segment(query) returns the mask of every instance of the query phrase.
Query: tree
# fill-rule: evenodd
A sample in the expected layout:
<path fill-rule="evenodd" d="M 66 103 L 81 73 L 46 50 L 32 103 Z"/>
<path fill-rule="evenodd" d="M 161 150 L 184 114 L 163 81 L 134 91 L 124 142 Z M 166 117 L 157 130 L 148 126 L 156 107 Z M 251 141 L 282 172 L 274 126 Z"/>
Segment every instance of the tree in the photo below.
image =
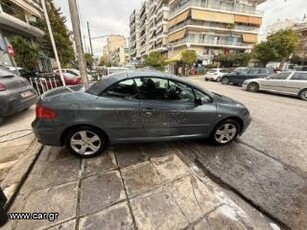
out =
<path fill-rule="evenodd" d="M 65 66 L 71 65 L 72 62 L 75 58 L 75 56 L 71 40 L 69 38 L 69 33 L 65 25 L 66 20 L 65 16 L 62 16 L 61 9 L 54 6 L 53 0 L 47 0 L 47 9 L 50 20 L 50 22 L 52 29 L 59 56 L 60 62 Z M 54 54 L 50 39 L 49 34 L 46 23 L 44 18 L 38 19 L 37 26 L 45 32 L 44 38 L 42 39 L 41 44 L 42 49 L 51 57 L 54 57 Z"/>
<path fill-rule="evenodd" d="M 190 66 L 195 63 L 197 62 L 197 55 L 195 50 L 185 50 L 187 51 L 183 51 L 182 54 L 182 63 L 187 65 Z"/>
<path fill-rule="evenodd" d="M 299 45 L 300 39 L 299 35 L 295 32 L 291 30 L 281 30 L 269 36 L 268 39 L 269 42 L 277 52 L 281 61 L 280 68 L 281 70 L 283 66 L 290 56 L 292 54 L 295 52 Z"/>
<path fill-rule="evenodd" d="M 94 61 L 94 60 L 91 54 L 87 53 L 84 54 L 86 63 L 88 67 L 91 67 L 93 65 Z"/>
<path fill-rule="evenodd" d="M 157 69 L 162 70 L 164 69 L 165 63 L 165 56 L 164 58 L 160 52 L 153 52 L 151 53 L 150 53 L 148 57 L 147 56 L 144 62 L 144 65 L 147 66 L 151 66 Z"/>
<path fill-rule="evenodd" d="M 300 39 L 299 35 L 295 32 L 291 30 L 281 30 L 269 36 L 268 35 L 267 41 L 262 42 L 256 45 L 255 46 L 252 53 L 253 53 L 254 58 L 258 59 L 261 63 L 265 65 L 266 64 L 270 61 L 281 61 L 280 69 L 281 67 L 282 69 L 284 62 L 288 59 L 291 54 L 295 52 L 299 44 Z"/>
<path fill-rule="evenodd" d="M 20 36 L 12 36 L 10 39 L 10 43 L 11 43 L 16 53 L 15 60 L 18 66 L 28 70 L 33 71 L 37 69 L 37 62 L 39 58 L 39 49 L 37 44 L 31 42 L 31 41 L 24 38 Z"/>

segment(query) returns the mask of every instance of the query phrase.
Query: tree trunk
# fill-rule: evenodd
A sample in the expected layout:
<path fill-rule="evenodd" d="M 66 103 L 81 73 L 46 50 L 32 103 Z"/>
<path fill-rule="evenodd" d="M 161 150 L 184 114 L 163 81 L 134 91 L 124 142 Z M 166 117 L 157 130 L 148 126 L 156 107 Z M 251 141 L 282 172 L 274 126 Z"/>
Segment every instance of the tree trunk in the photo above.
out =
<path fill-rule="evenodd" d="M 282 71 L 283 69 L 283 67 L 285 63 L 287 60 L 287 58 L 283 58 L 281 62 L 280 61 L 279 70 Z"/>

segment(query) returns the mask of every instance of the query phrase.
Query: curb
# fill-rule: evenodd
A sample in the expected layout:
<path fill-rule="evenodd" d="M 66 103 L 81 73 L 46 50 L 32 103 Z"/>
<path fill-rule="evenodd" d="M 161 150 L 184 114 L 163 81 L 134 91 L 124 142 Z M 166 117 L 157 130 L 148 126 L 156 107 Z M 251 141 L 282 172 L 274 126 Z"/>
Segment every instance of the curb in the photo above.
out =
<path fill-rule="evenodd" d="M 43 145 L 38 142 L 36 138 L 33 141 L 30 145 L 25 151 L 26 154 L 20 158 L 16 164 L 12 167 L 8 174 L 3 181 L 2 180 L 1 186 L 7 198 L 7 201 L 4 207 L 5 210 L 8 211 L 18 194 L 24 183 L 28 177 L 38 158 L 43 147 Z"/>

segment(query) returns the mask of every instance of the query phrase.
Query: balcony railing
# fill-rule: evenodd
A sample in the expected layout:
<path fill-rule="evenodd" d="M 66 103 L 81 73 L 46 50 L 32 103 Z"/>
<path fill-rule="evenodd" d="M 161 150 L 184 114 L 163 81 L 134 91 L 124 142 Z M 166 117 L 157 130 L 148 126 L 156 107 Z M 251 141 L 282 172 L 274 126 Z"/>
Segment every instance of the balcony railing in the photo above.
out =
<path fill-rule="evenodd" d="M 259 27 L 248 26 L 238 25 L 234 25 L 233 27 L 229 27 L 229 25 L 227 24 L 211 22 L 204 22 L 190 19 L 186 21 L 169 29 L 170 32 L 172 32 L 182 28 L 188 25 L 191 26 L 198 26 L 209 27 L 213 29 L 226 29 L 230 31 L 236 30 L 249 31 L 259 32 Z"/>
<path fill-rule="evenodd" d="M 238 47 L 247 48 L 251 45 L 240 41 L 233 41 L 225 39 L 218 40 L 211 37 L 204 37 L 198 36 L 200 37 L 193 37 L 195 38 L 189 37 L 187 37 L 172 43 L 172 46 L 180 45 L 188 43 L 191 43 L 205 45 L 226 46 L 234 46 Z"/>
<path fill-rule="evenodd" d="M 184 4 L 178 7 L 171 8 L 170 11 L 170 17 L 174 16 L 174 15 L 183 10 L 187 8 L 192 6 L 197 7 L 208 8 L 226 11 L 242 13 L 256 15 L 262 15 L 262 11 L 256 10 L 255 7 L 245 5 L 236 3 L 237 4 L 229 3 L 212 3 L 214 2 L 205 3 L 199 0 L 191 0 L 189 1 L 188 1 Z"/>

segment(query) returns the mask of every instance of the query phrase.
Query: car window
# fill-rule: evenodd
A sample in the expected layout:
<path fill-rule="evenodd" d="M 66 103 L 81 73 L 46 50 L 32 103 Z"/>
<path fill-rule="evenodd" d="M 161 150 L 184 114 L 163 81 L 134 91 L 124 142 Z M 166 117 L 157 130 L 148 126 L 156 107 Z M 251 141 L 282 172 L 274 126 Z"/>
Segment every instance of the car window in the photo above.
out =
<path fill-rule="evenodd" d="M 135 83 L 133 79 L 130 79 L 126 80 L 116 83 L 108 88 L 102 93 L 99 95 L 105 97 L 126 98 L 127 99 L 138 98 L 138 92 Z"/>
<path fill-rule="evenodd" d="M 258 74 L 259 70 L 260 69 L 253 68 L 249 70 L 248 73 L 249 74 Z"/>
<path fill-rule="evenodd" d="M 68 72 L 64 73 L 64 75 L 66 78 L 73 79 L 77 77 L 77 76 Z"/>
<path fill-rule="evenodd" d="M 67 73 L 71 74 L 75 76 L 79 76 L 79 74 L 77 74 L 77 73 L 70 70 L 67 70 Z"/>
<path fill-rule="evenodd" d="M 167 94 L 167 99 L 173 101 L 182 102 L 195 103 L 195 98 L 193 90 L 191 87 L 185 84 L 178 82 L 169 80 L 169 88 Z"/>
<path fill-rule="evenodd" d="M 272 79 L 283 80 L 288 78 L 290 74 L 288 71 L 288 73 L 286 72 L 282 73 L 279 73 L 274 75 L 270 77 Z"/>
<path fill-rule="evenodd" d="M 216 70 L 209 70 L 208 73 L 216 73 L 218 71 Z"/>
<path fill-rule="evenodd" d="M 259 69 L 259 72 L 257 73 L 262 74 L 268 74 L 269 72 L 269 70 L 265 69 Z"/>
<path fill-rule="evenodd" d="M 226 73 L 230 72 L 226 69 L 223 69 L 219 71 L 222 73 Z"/>
<path fill-rule="evenodd" d="M 202 100 L 200 101 L 205 102 L 207 103 L 212 102 L 212 98 L 206 94 L 199 91 L 200 90 L 194 89 L 195 97 L 196 100 Z"/>
<path fill-rule="evenodd" d="M 307 73 L 294 73 L 294 74 L 291 79 L 292 80 L 303 80 L 307 81 Z"/>
<path fill-rule="evenodd" d="M 193 91 L 191 87 L 182 83 L 166 79 L 151 77 L 143 77 L 141 78 L 136 78 L 135 81 L 139 91 L 141 99 L 148 100 L 170 101 L 175 102 L 190 102 L 194 104 L 195 100 Z"/>

